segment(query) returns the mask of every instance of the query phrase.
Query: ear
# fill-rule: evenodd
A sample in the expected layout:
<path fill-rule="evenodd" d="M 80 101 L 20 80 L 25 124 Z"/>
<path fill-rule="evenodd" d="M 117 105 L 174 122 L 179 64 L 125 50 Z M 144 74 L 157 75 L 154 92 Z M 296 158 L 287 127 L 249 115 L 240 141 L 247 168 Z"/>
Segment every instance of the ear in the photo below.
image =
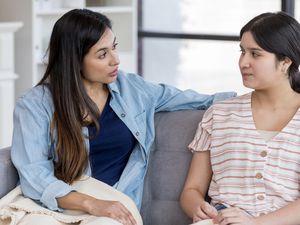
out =
<path fill-rule="evenodd" d="M 292 63 L 291 59 L 289 57 L 285 57 L 281 62 L 282 68 L 281 67 L 282 72 L 287 73 L 289 68 Z"/>
<path fill-rule="evenodd" d="M 283 61 L 284 65 L 288 67 L 292 64 L 292 61 L 289 57 L 285 57 Z"/>

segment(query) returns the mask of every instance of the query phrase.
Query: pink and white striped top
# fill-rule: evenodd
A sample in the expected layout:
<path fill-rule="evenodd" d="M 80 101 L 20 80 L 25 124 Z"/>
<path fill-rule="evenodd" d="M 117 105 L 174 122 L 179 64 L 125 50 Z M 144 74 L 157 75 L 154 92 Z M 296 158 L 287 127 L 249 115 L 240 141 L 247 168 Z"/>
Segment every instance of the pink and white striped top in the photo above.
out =
<path fill-rule="evenodd" d="M 231 206 L 238 207 L 245 210 L 252 215 L 256 216 L 276 210 L 300 198 L 300 185 L 299 181 L 300 167 L 300 108 L 296 113 L 290 122 L 276 135 L 267 142 L 256 129 L 253 119 L 251 107 L 251 92 L 242 96 L 223 101 L 215 104 L 207 110 L 193 140 L 188 147 L 193 151 L 205 151 L 210 150 L 213 175 L 208 194 L 212 199 L 212 204 L 221 203 Z"/>

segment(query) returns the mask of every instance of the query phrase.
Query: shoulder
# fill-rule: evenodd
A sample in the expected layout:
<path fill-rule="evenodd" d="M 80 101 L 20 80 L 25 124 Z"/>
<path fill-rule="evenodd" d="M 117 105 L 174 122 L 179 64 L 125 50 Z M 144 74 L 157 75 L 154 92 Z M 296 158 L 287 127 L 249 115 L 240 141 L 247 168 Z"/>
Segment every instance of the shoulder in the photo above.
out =
<path fill-rule="evenodd" d="M 229 98 L 225 100 L 220 101 L 211 106 L 213 107 L 211 108 L 218 108 L 223 107 L 227 108 L 234 107 L 242 107 L 246 105 L 251 104 L 251 96 L 252 92 L 235 97 Z"/>
<path fill-rule="evenodd" d="M 145 86 L 150 84 L 150 83 L 144 80 L 140 75 L 133 73 L 127 73 L 123 71 L 119 71 L 118 76 L 118 77 L 115 83 L 119 85 L 123 85 L 140 86 Z"/>
<path fill-rule="evenodd" d="M 141 94 L 146 93 L 151 95 L 155 90 L 159 88 L 159 85 L 146 81 L 140 75 L 133 73 L 128 73 L 121 71 L 119 71 L 117 80 L 109 85 L 110 89 L 117 92 L 122 94 L 129 93 L 137 93 Z"/>
<path fill-rule="evenodd" d="M 130 73 L 120 70 L 119 69 L 118 78 L 117 80 L 121 81 L 119 82 L 126 81 L 124 82 L 129 81 L 140 81 L 144 79 L 139 75 L 134 73 Z"/>
<path fill-rule="evenodd" d="M 250 109 L 251 109 L 251 92 L 246 94 L 245 94 L 235 97 L 230 98 L 225 100 L 220 101 L 212 105 L 206 112 L 206 116 L 211 115 L 209 116 L 218 115 L 227 115 L 232 113 L 233 112 L 237 112 L 239 113 L 247 111 Z"/>
<path fill-rule="evenodd" d="M 52 100 L 52 96 L 49 89 L 46 85 L 38 85 L 28 90 L 22 95 L 18 98 L 16 104 L 16 108 L 20 107 L 20 106 L 28 108 L 32 110 L 40 108 L 45 108 L 50 111 L 53 107 Z"/>
<path fill-rule="evenodd" d="M 35 86 L 31 88 L 24 92 L 24 94 L 19 98 L 26 98 L 24 99 L 31 98 L 36 98 L 34 97 L 40 98 L 45 96 L 46 95 L 51 95 L 50 91 L 47 85 L 37 85 L 39 86 Z"/>

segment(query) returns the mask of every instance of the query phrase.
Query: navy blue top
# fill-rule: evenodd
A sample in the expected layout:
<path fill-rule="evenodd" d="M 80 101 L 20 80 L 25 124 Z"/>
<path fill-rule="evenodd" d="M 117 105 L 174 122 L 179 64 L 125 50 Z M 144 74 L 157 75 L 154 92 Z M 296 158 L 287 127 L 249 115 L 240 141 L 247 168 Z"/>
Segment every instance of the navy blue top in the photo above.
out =
<path fill-rule="evenodd" d="M 93 138 L 89 141 L 90 145 L 90 151 L 89 156 L 91 167 L 93 177 L 112 186 L 118 181 L 128 161 L 130 155 L 135 145 L 136 140 L 128 128 L 112 109 L 109 104 L 110 100 L 110 94 L 101 115 L 99 118 L 100 132 L 94 137 L 96 130 L 95 126 L 88 126 L 89 134 Z"/>

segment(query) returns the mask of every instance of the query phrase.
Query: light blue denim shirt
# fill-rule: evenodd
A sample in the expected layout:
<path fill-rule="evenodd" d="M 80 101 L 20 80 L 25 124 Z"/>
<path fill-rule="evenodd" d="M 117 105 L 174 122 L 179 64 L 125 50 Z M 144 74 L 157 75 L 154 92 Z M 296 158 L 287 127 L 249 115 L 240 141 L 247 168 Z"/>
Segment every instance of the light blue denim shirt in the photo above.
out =
<path fill-rule="evenodd" d="M 161 111 L 170 111 L 188 109 L 207 109 L 213 102 L 234 96 L 236 94 L 231 92 L 212 95 L 203 95 L 191 90 L 181 91 L 173 87 L 161 84 L 159 85 L 150 83 L 143 80 L 140 76 L 133 74 L 126 74 L 120 71 L 116 81 L 108 85 L 111 95 L 110 106 L 130 130 L 137 140 L 137 143 L 134 148 L 127 164 L 118 182 L 114 185 L 117 189 L 131 197 L 140 208 L 143 188 L 143 182 L 147 167 L 150 152 L 150 148 L 153 142 L 155 134 L 154 123 L 154 113 Z M 50 137 L 50 126 L 54 109 L 51 94 L 49 90 L 46 86 L 38 86 L 31 89 L 21 97 L 17 101 L 14 113 L 14 127 L 11 156 L 12 160 L 18 171 L 20 178 L 21 187 L 24 195 L 38 201 L 45 206 L 52 210 L 63 210 L 58 207 L 56 198 L 64 196 L 74 189 L 54 176 L 54 168 L 53 161 L 55 157 L 54 147 Z M 86 138 L 86 148 L 89 152 L 89 140 Z M 88 128 L 83 126 L 83 133 L 88 134 Z M 89 167 L 86 172 L 86 175 L 91 175 L 91 171 Z"/>

